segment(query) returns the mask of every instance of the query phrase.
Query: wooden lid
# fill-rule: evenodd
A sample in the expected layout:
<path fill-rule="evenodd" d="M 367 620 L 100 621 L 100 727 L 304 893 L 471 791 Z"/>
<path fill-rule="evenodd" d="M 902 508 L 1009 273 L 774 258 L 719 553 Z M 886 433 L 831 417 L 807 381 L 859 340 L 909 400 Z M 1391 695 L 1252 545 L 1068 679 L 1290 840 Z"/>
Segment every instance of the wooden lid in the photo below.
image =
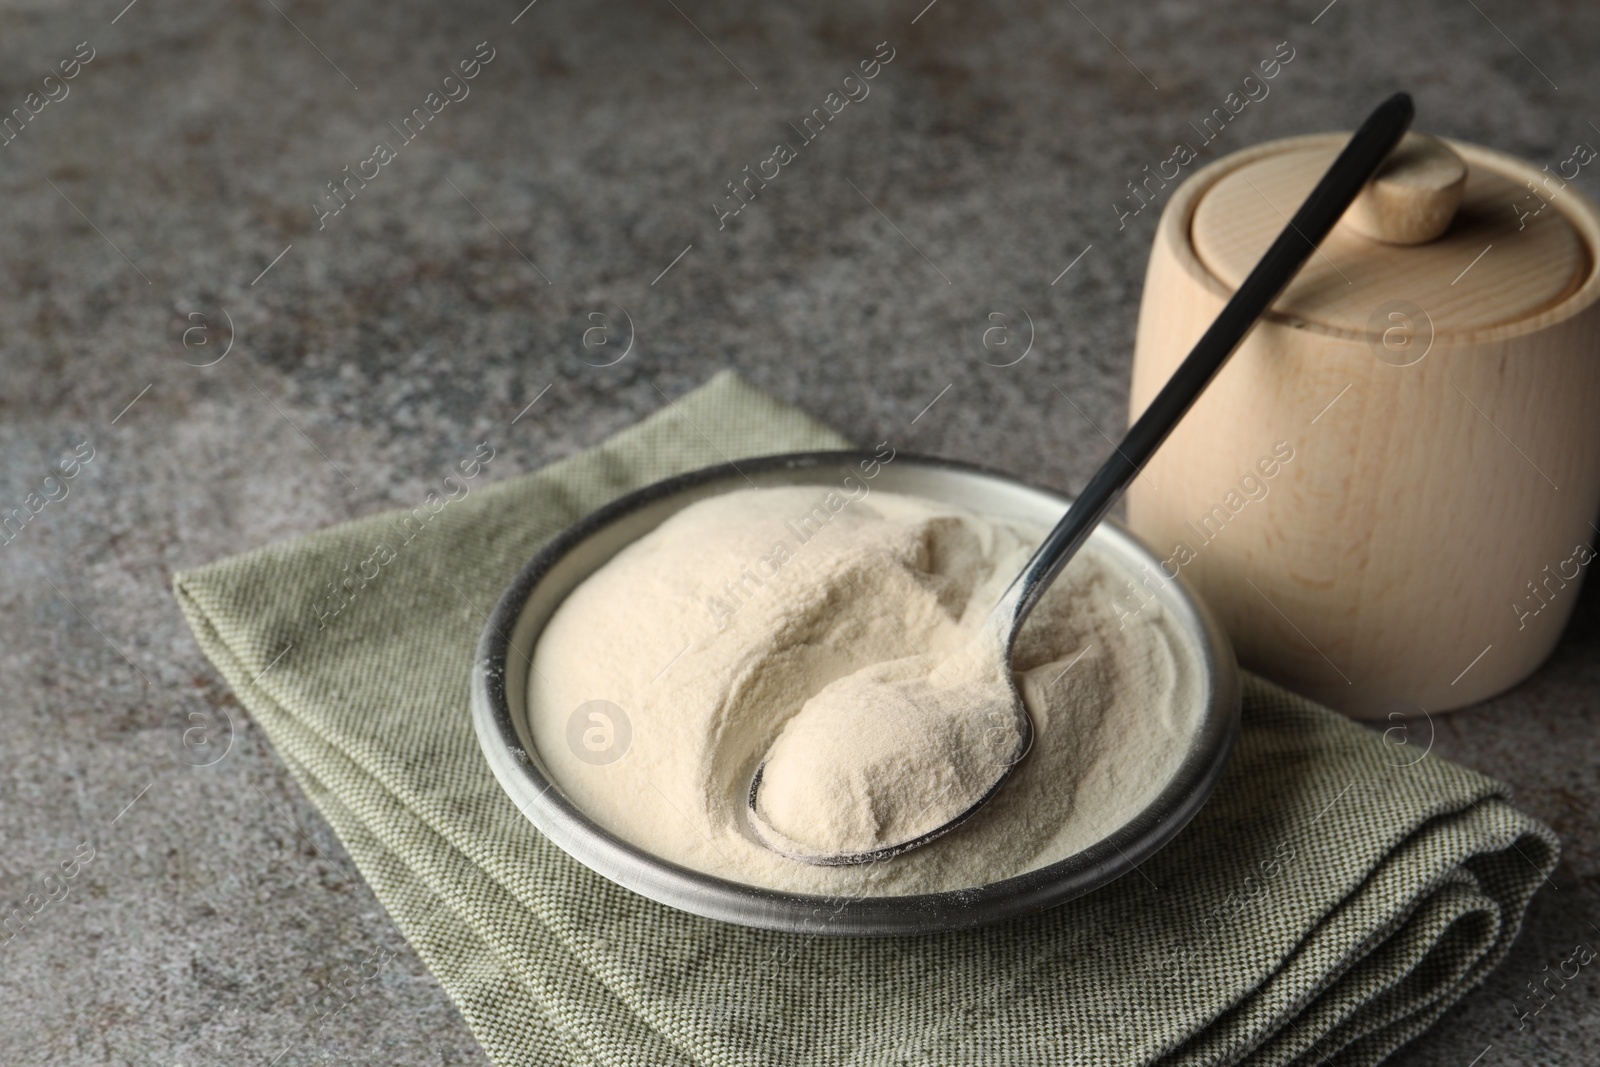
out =
<path fill-rule="evenodd" d="M 1518 161 L 1459 144 L 1465 162 L 1438 139 L 1410 135 L 1272 307 L 1291 320 L 1365 333 L 1374 309 L 1399 298 L 1426 310 L 1436 333 L 1465 331 L 1517 322 L 1550 308 L 1577 290 L 1592 272 L 1592 252 L 1562 210 L 1561 181 Z M 1238 286 L 1346 143 L 1344 134 L 1287 141 L 1279 151 L 1265 151 L 1219 177 L 1200 197 L 1191 221 L 1190 239 L 1197 258 L 1229 290 Z M 1463 186 L 1451 160 L 1465 168 Z"/>

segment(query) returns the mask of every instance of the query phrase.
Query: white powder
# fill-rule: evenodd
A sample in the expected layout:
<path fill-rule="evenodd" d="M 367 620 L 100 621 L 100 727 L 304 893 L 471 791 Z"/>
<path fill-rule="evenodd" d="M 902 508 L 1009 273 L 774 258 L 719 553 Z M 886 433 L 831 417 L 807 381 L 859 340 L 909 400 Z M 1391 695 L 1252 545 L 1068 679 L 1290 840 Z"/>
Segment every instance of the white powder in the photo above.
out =
<path fill-rule="evenodd" d="M 871 853 L 922 838 L 968 812 L 995 787 L 1023 740 L 1000 643 L 985 629 L 947 658 L 913 655 L 870 666 L 827 684 L 785 723 L 767 755 L 760 784 L 756 835 L 777 850 L 799 858 Z"/>
<path fill-rule="evenodd" d="M 949 658 L 964 648 L 1045 531 L 982 518 L 955 505 L 877 491 L 849 502 L 819 529 L 798 523 L 827 492 L 815 487 L 738 490 L 691 505 L 624 550 L 571 593 L 554 614 L 537 644 L 527 693 L 534 741 L 556 784 L 596 822 L 656 856 L 733 881 L 796 892 L 898 895 L 980 886 L 1073 855 L 1114 831 L 1149 804 L 1175 770 L 1201 717 L 1200 664 L 1173 619 L 1154 603 L 1119 625 L 1113 603 L 1131 577 L 1090 547 L 1082 551 L 1039 604 L 1017 640 L 1011 667 L 1034 724 L 1034 745 L 995 797 L 957 830 L 893 859 L 857 866 L 823 867 L 790 860 L 759 844 L 744 819 L 747 788 L 759 760 L 770 755 L 761 811 L 773 828 L 798 842 L 860 844 L 904 839 L 926 822 L 943 822 L 937 796 L 960 788 L 962 775 L 992 774 L 992 759 L 973 745 L 1005 749 L 1003 724 L 954 710 L 972 706 L 943 687 L 976 680 Z M 610 701 L 627 717 L 631 738 L 622 757 L 598 764 L 569 741 L 569 720 L 590 701 Z M 893 701 L 882 715 L 865 714 L 849 690 L 871 684 Z"/>

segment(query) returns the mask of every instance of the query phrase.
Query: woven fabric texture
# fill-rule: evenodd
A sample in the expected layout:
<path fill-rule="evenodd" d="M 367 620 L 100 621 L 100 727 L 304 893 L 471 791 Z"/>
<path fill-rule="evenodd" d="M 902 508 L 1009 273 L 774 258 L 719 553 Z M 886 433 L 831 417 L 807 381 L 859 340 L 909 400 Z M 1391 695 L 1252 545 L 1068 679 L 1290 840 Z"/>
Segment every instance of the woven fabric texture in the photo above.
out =
<path fill-rule="evenodd" d="M 699 1065 L 1372 1064 L 1427 1026 L 1505 955 L 1532 895 L 1556 863 L 1558 844 L 1550 830 L 1510 805 L 1505 786 L 1246 676 L 1241 739 L 1221 786 L 1192 824 L 1161 852 L 1110 887 L 1037 916 L 958 934 L 881 939 L 812 938 L 744 929 L 673 911 L 601 879 L 550 844 L 521 816 L 488 772 L 469 720 L 469 671 L 477 638 L 500 591 L 545 541 L 575 519 L 628 490 L 682 471 L 755 454 L 849 446 L 839 435 L 726 373 L 599 446 L 534 473 L 490 485 L 465 480 L 427 507 L 366 518 L 178 574 L 175 591 L 201 645 L 343 842 L 400 930 L 440 981 L 496 1064 Z M 335 598 L 332 582 L 359 573 L 356 594 Z"/>

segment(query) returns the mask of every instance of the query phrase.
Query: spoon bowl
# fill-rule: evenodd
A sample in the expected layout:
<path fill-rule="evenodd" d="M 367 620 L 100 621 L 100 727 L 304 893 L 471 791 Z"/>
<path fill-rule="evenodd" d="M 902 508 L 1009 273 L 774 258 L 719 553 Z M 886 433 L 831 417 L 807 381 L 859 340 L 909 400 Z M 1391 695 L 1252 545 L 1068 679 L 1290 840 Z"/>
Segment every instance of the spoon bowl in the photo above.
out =
<path fill-rule="evenodd" d="M 824 866 L 841 866 L 884 861 L 934 840 L 969 819 L 994 796 L 1032 746 L 1035 727 L 1009 666 L 1015 634 L 991 617 L 961 648 L 940 658 L 916 656 L 868 668 L 831 685 L 814 695 L 784 727 L 751 778 L 744 811 L 751 837 L 769 849 L 795 861 Z M 945 772 L 918 775 L 914 784 L 927 786 L 915 799 L 879 796 L 881 784 L 909 761 Z M 833 839 L 822 845 L 780 828 L 780 822 L 817 830 L 819 804 L 845 808 L 846 825 L 832 825 Z M 917 727 L 914 738 L 884 733 L 882 723 L 897 716 Z M 775 758 L 781 781 L 762 793 Z M 903 816 L 884 827 L 878 821 L 886 813 Z M 774 791 L 789 803 L 772 804 Z M 774 806 L 788 818 L 774 819 Z"/>

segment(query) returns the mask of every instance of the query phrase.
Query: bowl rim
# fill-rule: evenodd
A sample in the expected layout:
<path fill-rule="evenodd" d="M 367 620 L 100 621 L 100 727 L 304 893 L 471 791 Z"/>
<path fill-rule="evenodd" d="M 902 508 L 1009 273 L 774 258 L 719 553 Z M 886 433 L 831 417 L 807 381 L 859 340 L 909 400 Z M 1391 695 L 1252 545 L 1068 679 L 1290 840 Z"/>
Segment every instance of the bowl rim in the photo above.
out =
<path fill-rule="evenodd" d="M 510 583 L 486 621 L 477 646 L 471 676 L 471 712 L 475 733 L 490 769 L 518 810 L 558 847 L 602 877 L 656 901 L 693 914 L 749 927 L 813 935 L 889 936 L 963 929 L 1036 913 L 1102 887 L 1133 870 L 1171 840 L 1205 804 L 1223 774 L 1238 736 L 1241 683 L 1232 647 L 1223 629 L 1180 573 L 1157 592 L 1191 617 L 1197 638 L 1205 708 L 1183 760 L 1162 790 L 1139 814 L 1086 849 L 1030 871 L 981 886 L 902 896 L 825 895 L 792 893 L 724 879 L 661 858 L 603 828 L 567 797 L 524 744 L 516 723 L 527 713 L 511 708 L 505 684 L 512 634 L 539 583 L 571 552 L 594 535 L 648 504 L 720 481 L 744 482 L 752 475 L 846 466 L 881 457 L 866 450 L 828 450 L 776 454 L 722 463 L 678 474 L 626 493 L 570 524 L 541 548 Z M 1044 495 L 1069 506 L 1072 498 L 981 465 L 900 451 L 893 458 L 895 467 L 916 466 L 1002 482 L 1011 488 Z M 1107 517 L 1093 535 L 1099 545 L 1158 567 L 1161 560 L 1121 524 Z M 543 624 L 517 653 L 528 661 Z"/>

